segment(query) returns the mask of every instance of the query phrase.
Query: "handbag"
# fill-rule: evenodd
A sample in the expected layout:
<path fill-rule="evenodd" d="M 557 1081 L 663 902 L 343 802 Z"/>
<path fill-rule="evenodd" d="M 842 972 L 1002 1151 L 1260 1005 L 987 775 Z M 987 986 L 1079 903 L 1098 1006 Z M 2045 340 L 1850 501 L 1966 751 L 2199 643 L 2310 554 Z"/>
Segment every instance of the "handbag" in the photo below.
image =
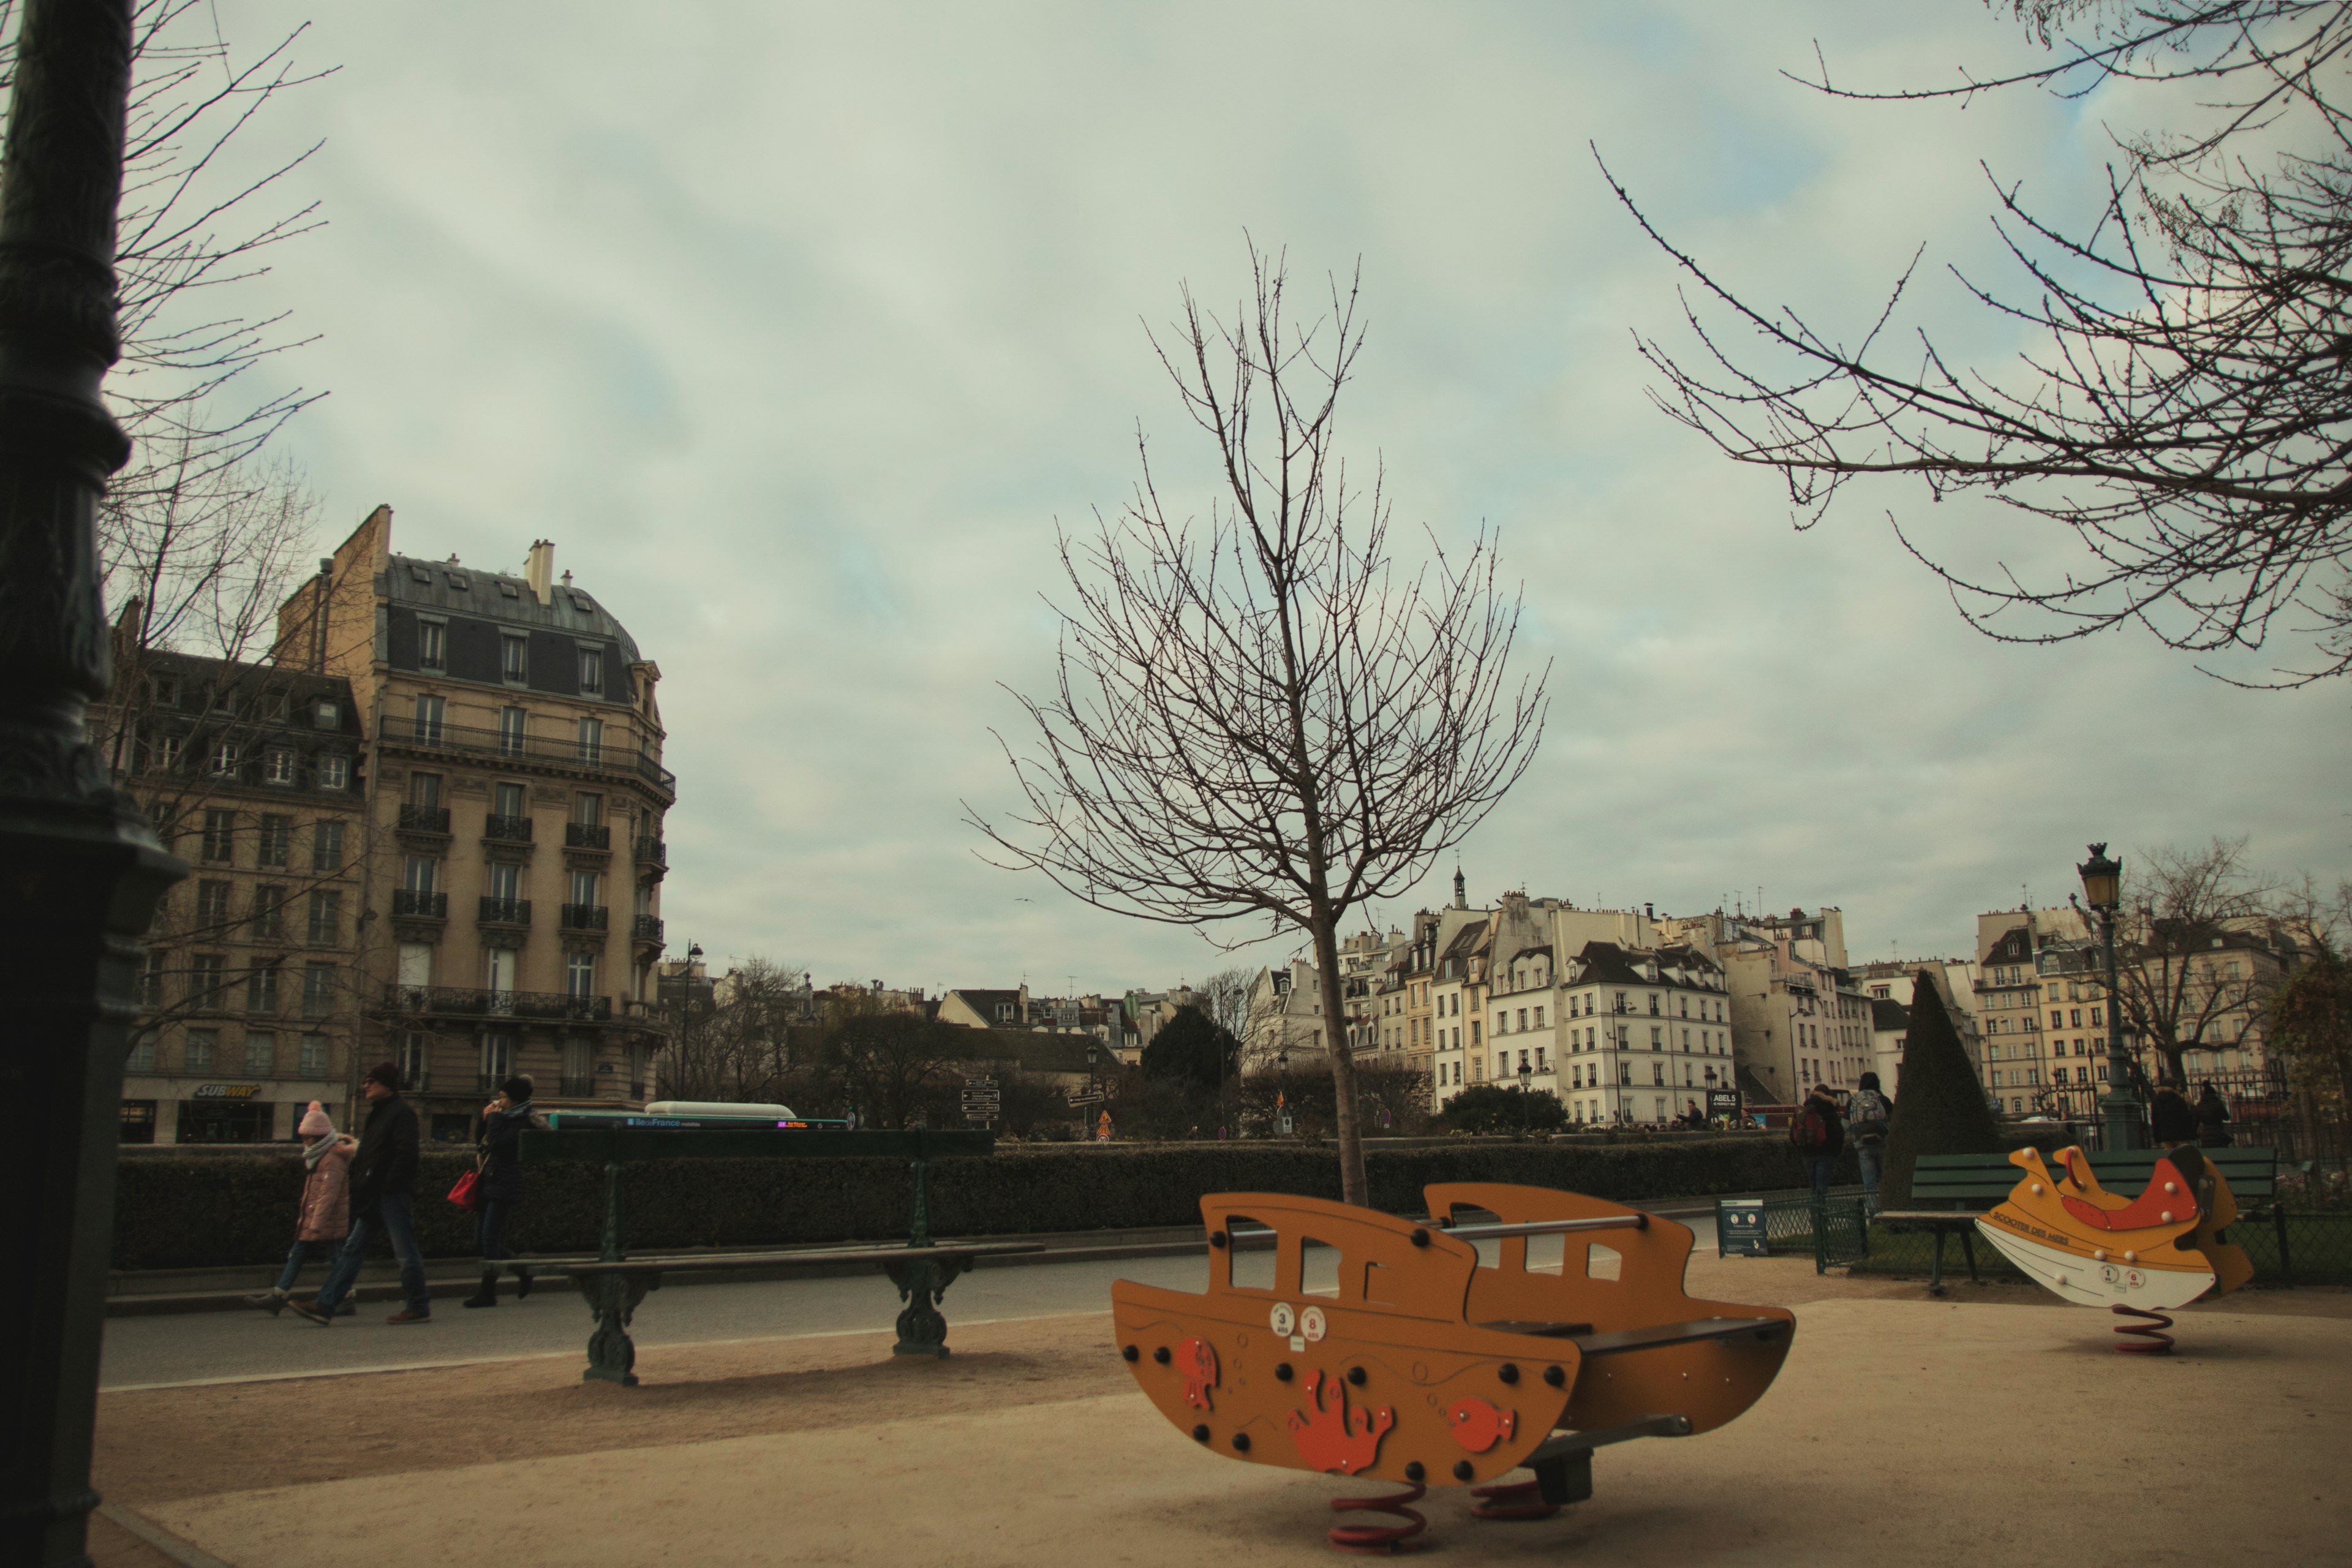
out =
<path fill-rule="evenodd" d="M 480 1190 L 480 1171 L 476 1169 L 464 1172 L 447 1194 L 447 1201 L 463 1209 L 478 1213 L 484 1205 L 486 1199 Z"/>

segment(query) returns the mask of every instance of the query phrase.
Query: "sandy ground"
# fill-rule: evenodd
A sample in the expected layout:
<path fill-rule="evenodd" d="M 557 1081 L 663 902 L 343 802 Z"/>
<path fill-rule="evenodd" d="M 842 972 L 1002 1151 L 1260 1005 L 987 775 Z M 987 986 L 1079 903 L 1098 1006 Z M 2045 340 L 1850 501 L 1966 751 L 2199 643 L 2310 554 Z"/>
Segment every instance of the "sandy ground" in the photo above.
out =
<path fill-rule="evenodd" d="M 361 1553 L 375 1563 L 628 1563 L 693 1555 L 713 1562 L 1141 1564 L 1244 1551 L 1253 1563 L 1329 1563 L 1325 1500 L 1366 1488 L 1201 1453 L 1150 1409 L 1116 1355 L 1107 1312 L 956 1329 L 945 1363 L 890 1357 L 887 1333 L 669 1347 L 640 1356 L 640 1389 L 581 1383 L 576 1358 L 106 1394 L 100 1399 L 98 1483 L 110 1501 L 242 1568 Z M 1782 1378 L 1753 1412 L 1718 1433 L 1608 1449 L 1595 1461 L 1596 1499 L 1538 1524 L 1473 1521 L 1463 1492 L 1441 1489 L 1425 1502 L 1433 1552 L 1505 1560 L 1576 1551 L 1604 1562 L 2027 1563 L 2352 1562 L 2352 1500 L 2339 1481 L 2352 1420 L 2352 1292 L 2249 1292 L 2180 1314 L 2178 1353 L 2150 1360 L 2110 1354 L 2106 1320 L 2021 1287 L 1958 1288 L 1941 1303 L 1904 1281 L 1820 1279 L 1798 1260 L 1699 1259 L 1686 1282 L 1693 1294 L 1799 1307 L 1799 1333 Z M 91 1536 L 96 1562 L 144 1567 L 168 1560 L 102 1520 Z"/>

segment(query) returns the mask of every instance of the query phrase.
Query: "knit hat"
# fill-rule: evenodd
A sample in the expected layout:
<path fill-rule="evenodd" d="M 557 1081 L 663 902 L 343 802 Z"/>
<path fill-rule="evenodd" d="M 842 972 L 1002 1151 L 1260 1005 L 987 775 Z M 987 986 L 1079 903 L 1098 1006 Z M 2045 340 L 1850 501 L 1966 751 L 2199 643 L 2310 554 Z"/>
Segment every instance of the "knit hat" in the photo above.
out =
<path fill-rule="evenodd" d="M 381 1083 L 396 1093 L 400 1087 L 400 1071 L 397 1064 L 389 1061 L 377 1064 L 370 1068 L 365 1076 L 366 1081 Z"/>
<path fill-rule="evenodd" d="M 331 1137 L 334 1133 L 333 1126 L 320 1101 L 313 1100 L 299 1122 L 297 1131 L 301 1136 Z"/>

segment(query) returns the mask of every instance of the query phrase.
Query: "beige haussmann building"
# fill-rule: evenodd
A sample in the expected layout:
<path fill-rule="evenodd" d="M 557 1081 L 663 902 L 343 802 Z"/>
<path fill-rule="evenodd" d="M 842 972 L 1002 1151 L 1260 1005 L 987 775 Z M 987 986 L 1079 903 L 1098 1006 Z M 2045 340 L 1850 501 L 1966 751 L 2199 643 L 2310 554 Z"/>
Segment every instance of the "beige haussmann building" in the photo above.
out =
<path fill-rule="evenodd" d="M 279 612 L 279 657 L 348 681 L 371 753 L 359 997 L 370 1046 L 398 1064 L 430 1138 L 460 1140 L 498 1080 L 517 1071 L 534 1077 L 541 1103 L 643 1101 L 665 1034 L 656 974 L 664 942 L 659 895 L 667 860 L 663 819 L 676 798 L 676 777 L 663 765 L 657 668 L 590 590 L 556 571 L 552 543 L 533 542 L 518 574 L 395 553 L 391 508 L 379 506 Z"/>

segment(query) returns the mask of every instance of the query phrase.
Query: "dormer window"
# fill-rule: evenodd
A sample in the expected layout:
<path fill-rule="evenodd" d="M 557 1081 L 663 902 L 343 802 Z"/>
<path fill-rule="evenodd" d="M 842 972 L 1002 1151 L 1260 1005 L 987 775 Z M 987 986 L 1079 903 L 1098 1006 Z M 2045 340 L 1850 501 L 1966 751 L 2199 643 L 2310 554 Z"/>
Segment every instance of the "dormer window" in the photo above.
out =
<path fill-rule="evenodd" d="M 423 566 L 412 564 L 410 572 L 413 582 L 418 584 L 429 586 L 431 582 L 430 573 Z"/>
<path fill-rule="evenodd" d="M 325 698 L 318 700 L 314 709 L 314 727 L 323 730 L 334 730 L 340 727 L 340 705 L 334 699 Z"/>
<path fill-rule="evenodd" d="M 469 592 L 469 578 L 463 574 L 446 573 L 445 578 L 449 587 L 456 592 Z"/>
<path fill-rule="evenodd" d="M 501 581 L 499 585 L 502 595 L 507 598 L 513 599 L 520 599 L 519 590 L 514 584 Z"/>
<path fill-rule="evenodd" d="M 442 622 L 420 621 L 418 626 L 418 664 L 421 670 L 445 671 L 446 658 L 446 627 Z"/>
<path fill-rule="evenodd" d="M 581 648 L 580 653 L 580 689 L 584 694 L 600 695 L 604 689 L 604 662 L 601 649 Z"/>

